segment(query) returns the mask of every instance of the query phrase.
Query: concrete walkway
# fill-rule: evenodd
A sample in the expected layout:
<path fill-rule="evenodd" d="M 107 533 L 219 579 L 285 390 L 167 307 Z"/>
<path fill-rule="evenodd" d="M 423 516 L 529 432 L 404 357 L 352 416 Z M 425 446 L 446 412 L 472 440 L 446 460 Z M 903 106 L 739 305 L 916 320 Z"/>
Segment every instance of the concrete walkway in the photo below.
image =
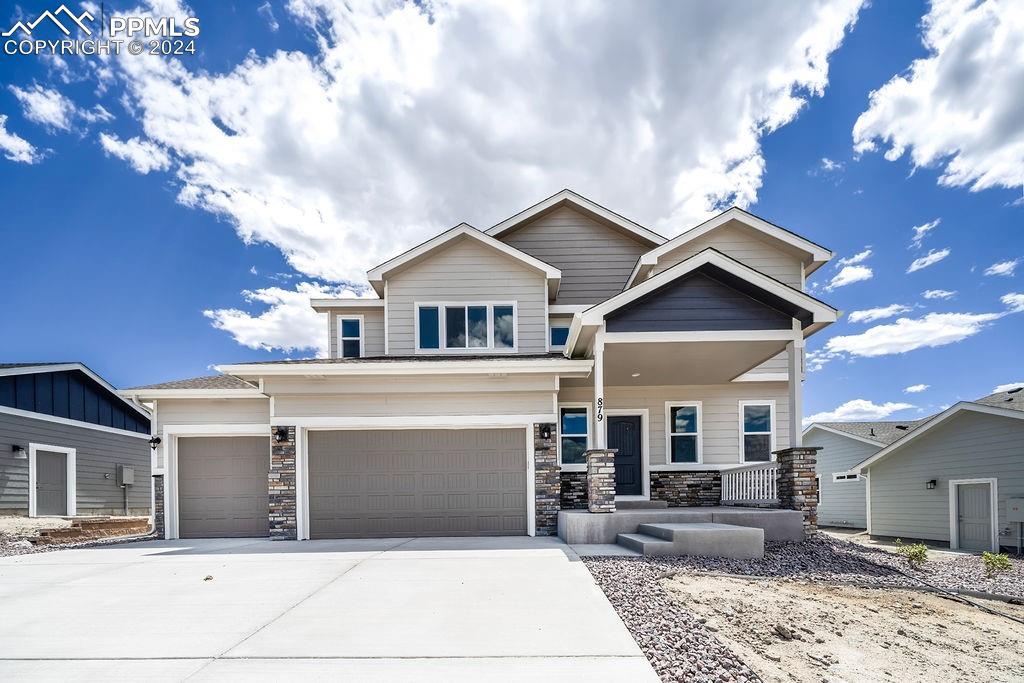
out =
<path fill-rule="evenodd" d="M 472 538 L 278 542 L 254 540 L 155 541 L 0 558 L 0 680 L 46 679 L 249 680 L 320 678 L 393 681 L 518 679 L 657 680 L 646 659 L 575 553 L 555 538 Z"/>

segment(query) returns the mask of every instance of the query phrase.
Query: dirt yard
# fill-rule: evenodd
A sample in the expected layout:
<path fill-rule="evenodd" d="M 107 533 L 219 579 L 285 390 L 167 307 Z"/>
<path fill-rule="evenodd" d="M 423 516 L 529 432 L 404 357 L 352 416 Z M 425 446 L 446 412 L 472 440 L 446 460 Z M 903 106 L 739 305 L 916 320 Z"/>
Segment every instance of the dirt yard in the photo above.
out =
<path fill-rule="evenodd" d="M 738 655 L 763 681 L 1019 681 L 1024 667 L 1024 625 L 933 594 L 893 588 L 875 589 L 771 579 L 745 579 L 682 573 L 662 580 L 665 589 Z M 1024 619 L 1024 607 L 1000 602 L 985 602 L 998 610 Z"/>
<path fill-rule="evenodd" d="M 5 536 L 13 540 L 35 536 L 41 530 L 71 527 L 71 520 L 53 517 L 45 517 L 33 518 L 22 516 L 0 516 L 0 536 Z"/>

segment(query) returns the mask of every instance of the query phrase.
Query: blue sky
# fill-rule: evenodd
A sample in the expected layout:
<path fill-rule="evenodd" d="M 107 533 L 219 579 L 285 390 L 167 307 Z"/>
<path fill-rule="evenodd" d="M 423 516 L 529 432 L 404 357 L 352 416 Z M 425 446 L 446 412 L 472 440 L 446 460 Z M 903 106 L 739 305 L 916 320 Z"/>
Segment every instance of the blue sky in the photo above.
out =
<path fill-rule="evenodd" d="M 195 54 L 170 59 L 0 56 L 0 198 L 5 208 L 1 243 L 14 262 L 4 278 L 5 322 L 0 358 L 11 361 L 82 360 L 120 387 L 207 374 L 212 363 L 314 355 L 324 326 L 303 304 L 311 293 L 359 293 L 359 273 L 385 257 L 463 220 L 483 228 L 566 186 L 666 234 L 675 234 L 733 202 L 833 249 L 838 258 L 813 276 L 814 293 L 848 314 L 808 343 L 815 364 L 805 388 L 805 413 L 837 418 L 911 418 L 1024 378 L 1020 352 L 1024 298 L 1005 297 L 1024 292 L 1024 112 L 1017 101 L 1024 64 L 1011 46 L 1024 38 L 1022 11 L 992 2 L 963 6 L 906 2 L 774 10 L 649 3 L 640 11 L 530 7 L 506 16 L 502 5 L 341 7 L 316 0 L 292 3 L 164 2 L 155 10 L 107 2 L 109 13 L 196 16 L 202 21 Z M 0 24 L 33 17 L 54 3 L 2 2 Z M 847 258 L 871 252 L 846 268 L 852 282 L 825 291 Z M 913 227 L 939 221 L 915 246 Z M 931 253 L 936 262 L 910 272 L 911 262 Z M 956 292 L 945 298 L 924 298 L 928 290 Z"/>

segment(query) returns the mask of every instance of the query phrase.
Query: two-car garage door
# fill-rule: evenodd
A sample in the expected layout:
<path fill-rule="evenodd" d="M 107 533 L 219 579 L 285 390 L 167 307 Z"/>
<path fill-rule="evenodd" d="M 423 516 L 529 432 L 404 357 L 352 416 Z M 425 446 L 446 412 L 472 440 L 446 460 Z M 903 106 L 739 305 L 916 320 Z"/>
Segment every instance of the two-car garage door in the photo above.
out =
<path fill-rule="evenodd" d="M 311 538 L 436 536 L 524 535 L 527 528 L 526 429 L 310 431 L 307 436 L 310 527 Z M 191 437 L 178 439 L 179 534 L 182 538 L 252 536 L 268 536 L 268 477 L 270 444 L 266 437 Z"/>
<path fill-rule="evenodd" d="M 466 429 L 444 430 L 311 431 L 308 435 L 310 538 L 514 535 L 526 534 L 526 429 Z"/>

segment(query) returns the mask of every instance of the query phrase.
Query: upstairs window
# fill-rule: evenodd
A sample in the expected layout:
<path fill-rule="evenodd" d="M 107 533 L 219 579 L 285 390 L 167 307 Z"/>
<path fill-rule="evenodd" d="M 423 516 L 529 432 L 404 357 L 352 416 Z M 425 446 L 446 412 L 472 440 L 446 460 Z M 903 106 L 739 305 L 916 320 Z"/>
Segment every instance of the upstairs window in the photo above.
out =
<path fill-rule="evenodd" d="M 362 316 L 354 316 L 350 317 L 339 317 L 338 322 L 338 344 L 341 358 L 359 358 L 363 356 L 363 321 Z"/>
<path fill-rule="evenodd" d="M 427 304 L 417 305 L 417 349 L 424 351 L 438 350 L 451 351 L 463 351 L 516 350 L 515 304 L 495 304 L 473 303 L 469 304 Z"/>
<path fill-rule="evenodd" d="M 742 458 L 744 462 L 767 462 L 772 459 L 771 452 L 774 448 L 774 404 L 770 402 L 740 401 L 740 424 L 742 435 Z"/>
<path fill-rule="evenodd" d="M 550 340 L 549 345 L 552 350 L 559 350 L 564 348 L 567 342 L 569 331 L 569 326 L 565 325 L 552 325 L 550 328 Z"/>
<path fill-rule="evenodd" d="M 700 404 L 695 402 L 685 403 L 666 404 L 667 438 L 667 446 L 668 462 L 672 464 L 700 463 Z"/>

